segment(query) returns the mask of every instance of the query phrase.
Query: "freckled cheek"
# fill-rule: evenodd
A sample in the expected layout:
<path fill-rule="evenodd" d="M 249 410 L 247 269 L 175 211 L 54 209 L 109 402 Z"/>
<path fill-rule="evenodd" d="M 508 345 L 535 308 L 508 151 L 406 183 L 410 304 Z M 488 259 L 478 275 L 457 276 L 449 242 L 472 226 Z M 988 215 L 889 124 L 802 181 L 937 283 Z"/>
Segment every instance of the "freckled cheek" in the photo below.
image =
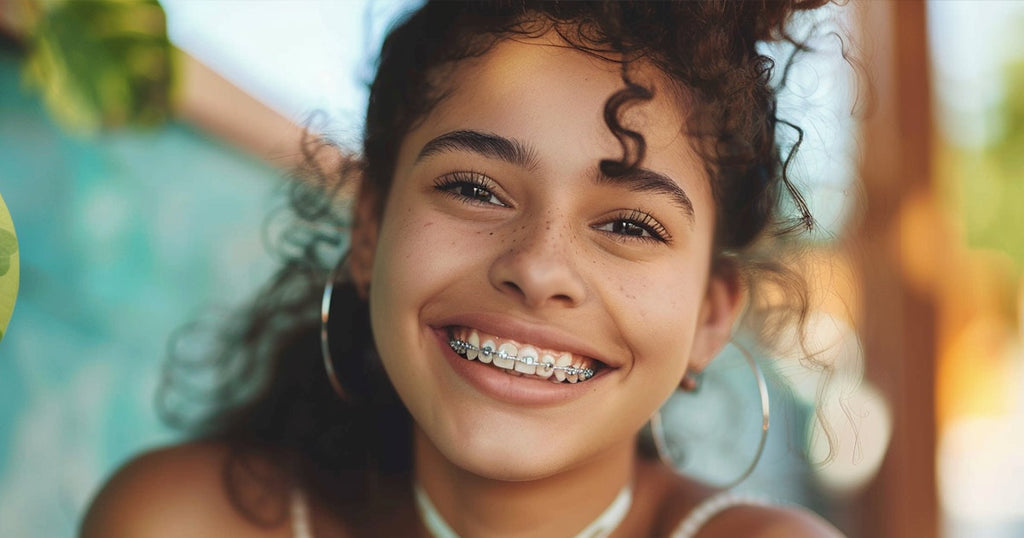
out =
<path fill-rule="evenodd" d="M 672 368 L 681 371 L 684 362 L 688 359 L 702 297 L 697 286 L 687 282 L 677 271 L 671 278 L 631 278 L 621 280 L 618 288 L 621 299 L 617 307 L 617 316 L 624 324 L 634 352 L 642 359 L 646 358 L 648 366 L 653 366 L 652 362 L 657 362 L 659 367 Z"/>
<path fill-rule="evenodd" d="M 487 231 L 474 230 L 464 225 L 456 225 L 440 216 L 427 211 L 398 211 L 395 220 L 385 222 L 378 246 L 374 278 L 383 281 L 396 290 L 410 291 L 422 288 L 430 283 L 446 281 L 444 275 L 452 275 L 469 266 L 479 257 L 482 245 L 488 241 Z"/>

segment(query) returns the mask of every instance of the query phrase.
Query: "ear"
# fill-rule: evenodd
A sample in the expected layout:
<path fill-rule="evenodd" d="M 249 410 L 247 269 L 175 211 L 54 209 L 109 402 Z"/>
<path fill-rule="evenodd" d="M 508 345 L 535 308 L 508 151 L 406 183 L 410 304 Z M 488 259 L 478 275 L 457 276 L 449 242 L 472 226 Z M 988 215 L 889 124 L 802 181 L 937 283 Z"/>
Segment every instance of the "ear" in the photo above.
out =
<path fill-rule="evenodd" d="M 381 208 L 380 197 L 375 187 L 369 184 L 366 180 L 361 180 L 353 212 L 353 221 L 348 261 L 350 275 L 358 293 L 362 299 L 367 300 L 378 238 Z"/>
<path fill-rule="evenodd" d="M 745 295 L 738 270 L 732 265 L 721 264 L 712 271 L 698 317 L 698 324 L 694 339 L 688 370 L 701 372 L 730 340 L 734 323 L 740 313 L 743 299 Z"/>

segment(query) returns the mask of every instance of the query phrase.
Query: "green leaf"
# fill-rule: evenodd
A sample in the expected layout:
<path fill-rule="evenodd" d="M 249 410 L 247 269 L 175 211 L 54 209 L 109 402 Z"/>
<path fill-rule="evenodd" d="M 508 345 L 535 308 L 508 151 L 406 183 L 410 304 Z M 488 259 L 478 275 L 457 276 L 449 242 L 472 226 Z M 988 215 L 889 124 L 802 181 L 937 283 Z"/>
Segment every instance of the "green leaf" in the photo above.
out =
<path fill-rule="evenodd" d="M 18 262 L 18 245 L 14 229 L 14 225 L 2 197 L 0 197 L 0 340 L 2 340 L 13 311 L 17 294 L 19 281 Z"/>
<path fill-rule="evenodd" d="M 29 83 L 39 89 L 50 113 L 71 130 L 87 133 L 106 127 L 115 127 L 130 124 L 143 125 L 158 124 L 171 116 L 171 93 L 173 78 L 173 49 L 166 33 L 166 17 L 156 0 L 99 0 L 94 1 L 55 1 L 38 4 L 42 12 L 30 33 L 28 57 L 24 67 L 24 76 Z"/>
<path fill-rule="evenodd" d="M 0 228 L 0 277 L 7 274 L 11 267 L 11 259 L 17 251 L 18 247 L 16 238 L 14 234 L 4 229 Z"/>

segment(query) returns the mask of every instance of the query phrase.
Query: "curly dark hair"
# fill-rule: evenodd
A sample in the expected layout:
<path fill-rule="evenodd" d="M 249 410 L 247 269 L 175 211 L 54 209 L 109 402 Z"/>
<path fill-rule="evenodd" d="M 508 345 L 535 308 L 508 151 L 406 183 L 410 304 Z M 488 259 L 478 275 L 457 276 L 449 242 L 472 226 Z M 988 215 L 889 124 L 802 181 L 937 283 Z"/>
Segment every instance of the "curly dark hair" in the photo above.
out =
<path fill-rule="evenodd" d="M 389 191 L 398 149 L 405 136 L 447 93 L 436 74 L 463 59 L 483 55 L 504 38 L 555 31 L 568 45 L 619 64 L 623 86 L 605 101 L 604 120 L 621 145 L 621 159 L 601 161 L 601 171 L 612 176 L 628 173 L 644 160 L 646 147 L 642 135 L 621 125 L 619 113 L 632 104 L 652 99 L 652 90 L 632 80 L 632 68 L 641 60 L 657 67 L 677 84 L 692 106 L 685 127 L 703 157 L 716 203 L 715 271 L 738 271 L 751 290 L 769 280 L 791 291 L 797 317 L 807 314 L 806 291 L 774 256 L 764 256 L 761 246 L 813 223 L 801 194 L 786 172 L 795 147 L 784 154 L 775 135 L 779 125 L 790 125 L 776 115 L 777 88 L 772 84 L 773 60 L 758 51 L 758 42 L 786 40 L 802 47 L 787 32 L 787 22 L 795 12 L 817 8 L 828 0 L 635 2 L 554 2 L 500 0 L 477 2 L 428 2 L 394 27 L 384 41 L 370 92 L 361 156 L 344 160 L 335 170 L 321 168 L 321 152 L 337 149 L 317 138 L 305 141 L 306 164 L 289 187 L 292 212 L 275 248 L 283 264 L 252 305 L 215 326 L 204 322 L 187 327 L 173 339 L 158 402 L 169 422 L 187 425 L 198 437 L 226 442 L 232 449 L 224 469 L 227 488 L 238 509 L 254 520 L 270 524 L 286 516 L 286 485 L 296 483 L 345 511 L 344 518 L 359 528 L 405 497 L 411 468 L 411 418 L 396 395 L 374 352 L 367 305 L 352 284 L 340 281 L 335 290 L 329 331 L 332 355 L 347 398 L 339 399 L 324 374 L 320 346 L 320 306 L 324 284 L 346 244 L 349 219 L 340 191 L 358 177 L 383 200 Z M 243 494 L 242 482 L 265 484 L 280 509 L 266 511 L 266 499 Z M 748 317 L 770 326 L 756 311 L 761 302 L 752 299 Z M 256 461 L 274 461 L 276 472 L 263 472 Z M 208 328 L 214 337 L 197 346 L 197 337 Z M 796 213 L 780 210 L 786 198 Z"/>

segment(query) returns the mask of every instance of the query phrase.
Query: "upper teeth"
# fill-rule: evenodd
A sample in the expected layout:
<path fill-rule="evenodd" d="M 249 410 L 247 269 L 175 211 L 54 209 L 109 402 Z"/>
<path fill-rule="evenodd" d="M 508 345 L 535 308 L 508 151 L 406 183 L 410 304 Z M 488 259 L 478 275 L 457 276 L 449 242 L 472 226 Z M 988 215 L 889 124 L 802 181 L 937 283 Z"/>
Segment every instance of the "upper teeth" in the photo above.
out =
<path fill-rule="evenodd" d="M 508 370 L 514 369 L 522 373 L 535 374 L 550 378 L 551 372 L 556 372 L 556 380 L 561 381 L 567 378 L 572 382 L 578 381 L 585 381 L 594 375 L 594 370 L 589 368 L 581 368 L 570 365 L 557 365 L 553 362 L 538 360 L 536 350 L 531 347 L 527 346 L 515 353 L 510 351 L 516 348 L 510 344 L 504 344 L 495 350 L 493 342 L 488 340 L 481 347 L 468 341 L 455 338 L 449 340 L 450 347 L 457 353 L 464 354 L 469 359 L 479 357 L 482 362 L 490 363 Z"/>

